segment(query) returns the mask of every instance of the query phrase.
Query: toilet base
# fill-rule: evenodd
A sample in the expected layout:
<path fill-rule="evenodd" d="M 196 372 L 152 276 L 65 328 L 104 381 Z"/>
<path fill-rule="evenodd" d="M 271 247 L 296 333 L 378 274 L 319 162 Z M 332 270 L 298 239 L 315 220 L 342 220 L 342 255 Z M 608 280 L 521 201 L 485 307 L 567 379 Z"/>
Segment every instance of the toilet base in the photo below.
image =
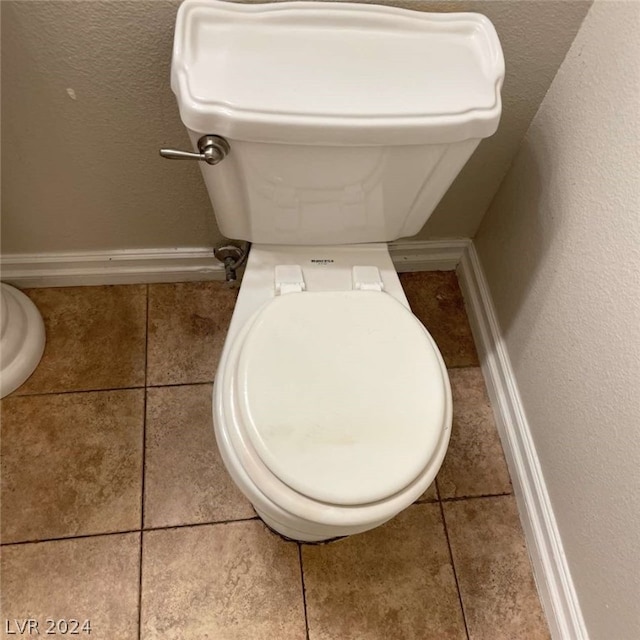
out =
<path fill-rule="evenodd" d="M 324 538 L 320 540 L 301 540 L 297 538 L 290 537 L 277 529 L 276 526 L 281 527 L 272 520 L 254 508 L 254 510 L 258 516 L 270 531 L 285 541 L 289 542 L 313 545 L 326 544 L 350 537 L 345 535 L 328 538 Z"/>
<path fill-rule="evenodd" d="M 321 542 L 328 539 L 324 537 L 302 532 L 277 522 L 258 509 L 254 505 L 254 510 L 267 527 L 272 531 L 286 540 L 293 542 Z"/>

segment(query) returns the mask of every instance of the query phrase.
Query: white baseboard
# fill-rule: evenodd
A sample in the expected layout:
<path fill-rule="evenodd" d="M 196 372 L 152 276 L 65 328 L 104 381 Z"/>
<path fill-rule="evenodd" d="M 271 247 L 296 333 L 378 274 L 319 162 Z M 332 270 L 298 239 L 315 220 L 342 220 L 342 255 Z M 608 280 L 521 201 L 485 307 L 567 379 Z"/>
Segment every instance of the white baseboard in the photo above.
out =
<path fill-rule="evenodd" d="M 464 238 L 462 239 L 450 239 L 423 241 L 408 240 L 389 243 L 389 251 L 395 266 L 398 272 L 433 271 L 442 271 L 455 270 L 459 263 L 467 247 L 471 243 L 470 239 Z"/>
<path fill-rule="evenodd" d="M 79 253 L 19 254 L 3 256 L 0 260 L 0 276 L 3 281 L 18 287 L 46 287 L 173 282 L 224 279 L 224 270 L 220 262 L 214 258 L 212 248 L 179 248 L 174 250 L 160 249 L 102 251 Z M 466 239 L 429 241 L 405 241 L 389 243 L 390 253 L 398 271 L 447 270 L 455 269 L 470 241 Z"/>
<path fill-rule="evenodd" d="M 508 465 L 541 599 L 554 640 L 589 640 L 551 505 L 507 350 L 502 337 L 488 287 L 474 245 L 469 243 L 458 268 L 459 279 L 493 408 Z"/>
<path fill-rule="evenodd" d="M 0 259 L 0 276 L 3 281 L 18 287 L 52 287 L 150 283 L 213 280 L 224 280 L 224 267 L 214 256 L 212 248 L 179 248 L 174 250 L 160 249 L 129 250 L 39 254 L 20 254 L 4 256 Z"/>

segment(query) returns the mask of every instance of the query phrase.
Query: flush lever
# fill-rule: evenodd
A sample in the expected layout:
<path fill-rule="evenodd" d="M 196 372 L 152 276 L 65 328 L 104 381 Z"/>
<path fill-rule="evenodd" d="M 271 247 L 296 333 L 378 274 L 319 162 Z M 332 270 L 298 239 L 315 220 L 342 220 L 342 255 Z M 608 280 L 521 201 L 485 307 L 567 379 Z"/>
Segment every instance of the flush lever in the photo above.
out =
<path fill-rule="evenodd" d="M 219 164 L 230 152 L 230 146 L 226 139 L 220 136 L 214 135 L 205 135 L 199 139 L 197 144 L 200 153 L 171 149 L 160 149 L 159 153 L 163 158 L 172 159 L 180 159 L 204 161 L 211 165 Z"/>

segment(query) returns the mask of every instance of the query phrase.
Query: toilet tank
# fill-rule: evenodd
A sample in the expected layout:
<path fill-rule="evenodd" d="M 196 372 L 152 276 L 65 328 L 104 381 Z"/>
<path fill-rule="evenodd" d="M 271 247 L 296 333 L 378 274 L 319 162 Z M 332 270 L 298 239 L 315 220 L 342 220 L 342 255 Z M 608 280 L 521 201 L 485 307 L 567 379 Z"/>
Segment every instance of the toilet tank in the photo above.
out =
<path fill-rule="evenodd" d="M 497 34 L 487 17 L 472 13 L 428 13 L 370 4 L 322 2 L 289 2 L 273 4 L 240 4 L 208 0 L 186 0 L 178 10 L 170 82 L 194 147 L 201 136 L 212 133 L 227 139 L 231 149 L 226 158 L 214 166 L 199 162 L 221 232 L 228 237 L 270 244 L 334 244 L 388 241 L 418 233 L 481 139 L 495 133 L 500 117 L 504 61 Z"/>

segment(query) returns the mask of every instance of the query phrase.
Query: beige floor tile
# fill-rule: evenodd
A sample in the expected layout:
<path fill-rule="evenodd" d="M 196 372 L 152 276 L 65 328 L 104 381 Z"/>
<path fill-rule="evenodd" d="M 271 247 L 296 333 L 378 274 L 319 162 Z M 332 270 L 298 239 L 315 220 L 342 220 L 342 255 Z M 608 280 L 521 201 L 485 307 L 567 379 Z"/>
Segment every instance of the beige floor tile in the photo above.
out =
<path fill-rule="evenodd" d="M 438 494 L 435 480 L 424 493 L 420 497 L 417 502 L 433 502 L 438 500 Z"/>
<path fill-rule="evenodd" d="M 250 504 L 235 486 L 222 462 L 215 440 L 212 418 L 212 384 L 153 388 L 148 390 L 145 465 L 145 527 L 155 527 L 210 522 L 252 517 L 256 515 Z"/>
<path fill-rule="evenodd" d="M 257 520 L 220 525 L 210 525 L 159 531 L 145 532 L 143 546 L 142 610 L 142 640 L 201 640 L 205 638 L 225 640 L 305 640 L 305 628 L 302 589 L 297 545 L 283 541 Z"/>
<path fill-rule="evenodd" d="M 550 638 L 540 605 L 514 499 L 511 495 L 492 498 L 482 498 L 444 503 L 445 516 L 464 609 L 471 640 L 512 640 L 516 639 L 539 640 Z"/>
<path fill-rule="evenodd" d="M 138 633 L 138 604 L 140 533 L 125 534 L 7 546 L 2 549 L 2 583 L 3 639 L 14 640 L 21 637 L 82 638 L 94 640 L 136 640 Z M 46 635 L 47 628 L 46 618 L 69 620 L 76 619 L 81 625 L 90 620 L 90 634 L 77 629 L 78 634 L 70 635 L 75 626 L 70 626 L 66 634 Z M 38 622 L 38 634 L 24 635 L 6 633 L 5 620 L 22 620 L 33 618 Z"/>
<path fill-rule="evenodd" d="M 2 503 L 2 541 L 10 542 L 139 529 L 141 519 L 142 449 L 144 390 L 140 389 L 7 398 L 2 401 L 1 483 Z"/>
<path fill-rule="evenodd" d="M 44 355 L 34 373 L 13 395 L 121 388 L 143 386 L 145 378 L 146 285 L 128 285 L 124 286 L 107 286 L 31 289 L 25 291 L 38 307 L 45 322 L 46 342 Z"/>
<path fill-rule="evenodd" d="M 400 280 L 413 312 L 427 328 L 437 344 L 448 367 L 478 366 L 478 358 L 455 271 L 443 271 L 441 272 L 400 273 Z"/>
<path fill-rule="evenodd" d="M 324 545 L 313 546 L 305 545 L 302 552 L 310 640 L 391 640 L 465 639 L 465 630 L 439 506 L 435 504 L 419 504 L 410 507 L 388 523 L 369 532 Z"/>
<path fill-rule="evenodd" d="M 229 289 L 221 282 L 202 282 L 198 283 L 163 284 L 149 285 L 148 381 L 149 385 L 159 385 L 206 382 L 213 380 L 237 296 L 237 290 Z"/>
<path fill-rule="evenodd" d="M 449 370 L 453 399 L 453 425 L 451 438 L 445 459 L 437 478 L 440 498 L 463 497 L 510 493 L 512 489 L 509 474 L 495 423 L 494 415 L 488 398 L 482 373 L 479 368 L 468 368 Z"/>

